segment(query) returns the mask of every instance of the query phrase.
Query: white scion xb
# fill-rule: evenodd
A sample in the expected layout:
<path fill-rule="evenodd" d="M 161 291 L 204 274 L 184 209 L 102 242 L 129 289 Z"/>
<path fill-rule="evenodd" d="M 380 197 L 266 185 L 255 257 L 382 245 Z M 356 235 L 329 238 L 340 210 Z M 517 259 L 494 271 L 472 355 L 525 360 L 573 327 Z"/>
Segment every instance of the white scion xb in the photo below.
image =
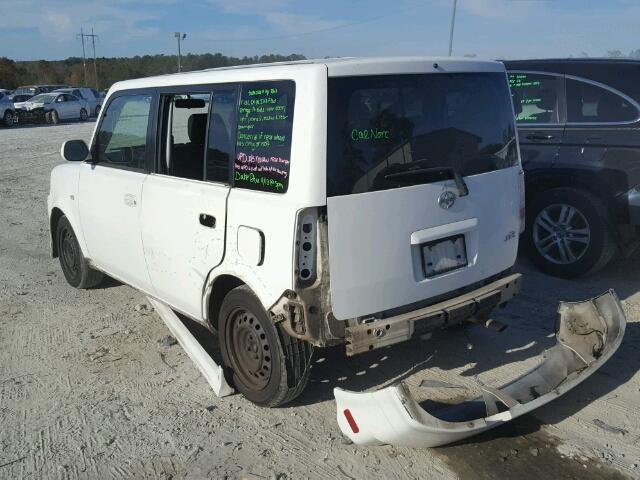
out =
<path fill-rule="evenodd" d="M 469 320 L 486 322 L 492 308 L 509 300 L 519 290 L 519 275 L 512 273 L 524 211 L 522 177 L 512 104 L 503 64 L 496 62 L 443 58 L 325 59 L 210 70 L 126 81 L 113 85 L 105 101 L 89 148 L 80 140 L 65 142 L 61 154 L 71 162 L 53 168 L 48 202 L 53 255 L 58 257 L 69 284 L 82 289 L 98 285 L 103 272 L 138 289 L 175 310 L 218 331 L 223 358 L 237 389 L 253 402 L 267 406 L 281 405 L 299 395 L 307 382 L 313 348 L 345 343 L 347 356 L 401 342 L 419 334 Z"/>

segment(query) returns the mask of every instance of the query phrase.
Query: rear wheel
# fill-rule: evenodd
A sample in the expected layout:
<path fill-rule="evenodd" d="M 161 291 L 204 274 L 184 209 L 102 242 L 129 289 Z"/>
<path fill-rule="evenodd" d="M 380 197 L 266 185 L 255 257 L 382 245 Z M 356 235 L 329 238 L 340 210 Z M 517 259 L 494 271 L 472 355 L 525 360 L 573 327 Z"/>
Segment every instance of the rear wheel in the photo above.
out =
<path fill-rule="evenodd" d="M 59 116 L 56 110 L 52 110 L 50 113 L 50 123 L 54 124 L 55 125 L 59 124 L 60 121 Z"/>
<path fill-rule="evenodd" d="M 4 112 L 3 121 L 3 122 L 6 127 L 10 127 L 14 126 L 16 118 L 14 113 L 12 111 L 8 110 Z"/>
<path fill-rule="evenodd" d="M 541 270 L 552 275 L 565 278 L 573 278 L 597 271 L 605 266 L 615 255 L 615 243 L 610 231 L 605 207 L 599 199 L 587 191 L 569 188 L 558 188 L 542 192 L 527 207 L 527 226 L 524 239 L 526 248 L 530 258 Z"/>
<path fill-rule="evenodd" d="M 76 288 L 83 289 L 94 287 L 101 283 L 104 276 L 102 272 L 92 269 L 82 252 L 74 232 L 66 216 L 62 216 L 58 221 L 56 235 L 56 243 L 60 264 L 67 282 L 72 286 Z"/>
<path fill-rule="evenodd" d="M 222 355 L 225 365 L 233 371 L 233 384 L 247 399 L 260 406 L 275 407 L 291 401 L 301 393 L 308 382 L 312 352 L 312 346 L 306 342 L 290 337 L 279 325 L 274 325 L 257 297 L 247 286 L 243 285 L 229 292 L 222 303 L 218 321 L 219 336 Z"/>
<path fill-rule="evenodd" d="M 87 111 L 83 108 L 80 111 L 80 121 L 86 121 L 88 117 Z"/>
<path fill-rule="evenodd" d="M 97 107 L 96 105 L 95 112 L 95 116 L 98 117 L 100 113 L 101 107 L 99 104 Z"/>

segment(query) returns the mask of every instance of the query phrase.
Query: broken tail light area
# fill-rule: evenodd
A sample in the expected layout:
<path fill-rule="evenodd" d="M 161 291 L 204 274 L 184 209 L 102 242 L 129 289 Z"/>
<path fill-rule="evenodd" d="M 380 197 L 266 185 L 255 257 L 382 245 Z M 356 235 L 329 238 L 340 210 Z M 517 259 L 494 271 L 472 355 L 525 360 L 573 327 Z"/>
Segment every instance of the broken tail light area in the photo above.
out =
<path fill-rule="evenodd" d="M 558 323 L 556 327 L 556 344 L 544 352 L 540 365 L 499 389 L 480 384 L 481 397 L 433 412 L 427 412 L 412 398 L 406 385 L 401 383 L 373 392 L 357 393 L 334 388 L 338 411 L 337 419 L 341 431 L 356 444 L 367 445 L 387 444 L 416 447 L 436 447 L 460 440 L 493 428 L 538 408 L 559 397 L 586 379 L 602 366 L 618 348 L 623 338 L 626 325 L 625 315 L 615 292 L 611 291 L 584 302 L 561 302 L 558 309 Z"/>

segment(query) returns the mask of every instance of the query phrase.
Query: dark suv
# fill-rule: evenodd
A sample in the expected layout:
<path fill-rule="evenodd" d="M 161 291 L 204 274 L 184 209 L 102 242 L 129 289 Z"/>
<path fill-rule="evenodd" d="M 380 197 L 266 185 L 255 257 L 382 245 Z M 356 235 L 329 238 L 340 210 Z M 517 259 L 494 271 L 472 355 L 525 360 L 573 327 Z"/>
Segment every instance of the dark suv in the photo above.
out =
<path fill-rule="evenodd" d="M 638 244 L 640 220 L 640 61 L 615 59 L 506 60 L 518 126 L 520 150 L 525 173 L 527 221 L 522 243 L 533 262 L 545 272 L 562 277 L 574 277 L 596 271 L 606 265 L 616 253 L 630 255 Z"/>

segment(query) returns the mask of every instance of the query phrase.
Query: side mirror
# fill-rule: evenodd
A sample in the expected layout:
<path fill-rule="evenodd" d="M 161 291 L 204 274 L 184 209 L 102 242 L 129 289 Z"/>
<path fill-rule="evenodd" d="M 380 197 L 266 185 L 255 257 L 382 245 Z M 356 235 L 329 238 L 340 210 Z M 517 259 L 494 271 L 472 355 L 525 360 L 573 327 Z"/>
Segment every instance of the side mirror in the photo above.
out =
<path fill-rule="evenodd" d="M 89 149 L 86 144 L 83 140 L 68 140 L 63 143 L 61 150 L 61 154 L 62 158 L 68 161 L 83 161 L 88 158 L 89 153 Z"/>

